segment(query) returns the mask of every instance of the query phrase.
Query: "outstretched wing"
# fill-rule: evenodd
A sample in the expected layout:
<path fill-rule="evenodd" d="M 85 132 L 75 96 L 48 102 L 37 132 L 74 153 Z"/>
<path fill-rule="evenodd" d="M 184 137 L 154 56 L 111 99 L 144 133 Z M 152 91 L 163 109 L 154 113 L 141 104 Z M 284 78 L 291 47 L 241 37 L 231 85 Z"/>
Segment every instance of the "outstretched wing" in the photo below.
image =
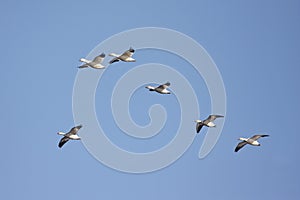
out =
<path fill-rule="evenodd" d="M 167 82 L 167 83 L 160 85 L 156 88 L 160 89 L 165 89 L 169 87 L 170 86 L 170 82 Z"/>
<path fill-rule="evenodd" d="M 97 64 L 103 63 L 102 62 L 105 56 L 105 54 L 103 53 L 99 55 L 94 58 L 92 62 L 93 62 Z"/>
<path fill-rule="evenodd" d="M 80 128 L 82 128 L 82 125 L 80 125 L 73 127 L 69 132 L 69 134 L 73 134 L 73 135 L 77 133 Z"/>
<path fill-rule="evenodd" d="M 254 140 L 257 140 L 262 137 L 267 137 L 270 135 L 266 135 L 263 134 L 259 135 L 255 135 L 250 138 L 250 139 Z"/>
<path fill-rule="evenodd" d="M 124 52 L 121 56 L 124 57 L 131 57 L 135 51 L 133 48 L 130 48 L 130 49 Z"/>
<path fill-rule="evenodd" d="M 110 61 L 109 60 L 109 64 L 116 63 L 114 62 L 119 62 L 120 61 L 119 58 L 116 57 L 114 58 Z"/>
<path fill-rule="evenodd" d="M 209 115 L 209 117 L 205 120 L 212 121 L 213 121 L 217 118 L 220 118 L 225 116 L 219 115 Z"/>
<path fill-rule="evenodd" d="M 89 65 L 85 64 L 78 67 L 79 68 L 87 68 L 88 66 Z"/>
<path fill-rule="evenodd" d="M 235 152 L 237 152 L 248 143 L 245 141 L 240 142 L 237 146 L 236 145 Z"/>
<path fill-rule="evenodd" d="M 58 145 L 59 149 L 60 148 L 68 141 L 69 141 L 69 138 L 67 137 L 63 137 L 60 141 Z"/>
<path fill-rule="evenodd" d="M 199 133 L 203 126 L 203 123 L 197 123 L 196 125 L 196 129 L 197 133 Z"/>

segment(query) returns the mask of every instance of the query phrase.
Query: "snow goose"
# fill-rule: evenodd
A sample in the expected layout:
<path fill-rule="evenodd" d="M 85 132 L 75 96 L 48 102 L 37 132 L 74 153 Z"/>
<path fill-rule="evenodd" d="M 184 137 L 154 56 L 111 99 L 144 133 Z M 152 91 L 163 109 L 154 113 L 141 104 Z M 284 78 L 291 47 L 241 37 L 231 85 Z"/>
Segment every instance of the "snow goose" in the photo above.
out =
<path fill-rule="evenodd" d="M 97 56 L 91 61 L 84 58 L 81 58 L 80 61 L 84 63 L 86 63 L 78 67 L 79 68 L 85 68 L 90 67 L 96 69 L 102 69 L 106 67 L 102 65 L 101 64 L 105 56 L 105 54 L 103 53 Z"/>
<path fill-rule="evenodd" d="M 208 118 L 202 121 L 203 120 L 195 120 L 196 124 L 197 122 L 196 126 L 196 130 L 198 134 L 199 133 L 203 126 L 210 127 L 216 127 L 216 126 L 213 122 L 216 118 L 220 118 L 225 116 L 219 115 L 209 115 Z"/>
<path fill-rule="evenodd" d="M 170 94 L 172 93 L 168 90 L 166 89 L 170 86 L 170 82 L 167 82 L 167 83 L 160 85 L 158 87 L 148 86 L 144 87 L 150 90 L 148 91 L 155 91 L 162 94 Z"/>
<path fill-rule="evenodd" d="M 60 141 L 58 145 L 59 148 L 61 148 L 65 143 L 71 139 L 72 140 L 78 140 L 82 139 L 77 135 L 77 131 L 78 132 L 81 127 L 82 129 L 82 125 L 80 125 L 73 127 L 68 133 L 60 132 L 56 133 L 59 135 L 63 135 L 64 136 Z"/>
<path fill-rule="evenodd" d="M 270 135 L 266 135 L 260 134 L 262 135 L 255 135 L 249 138 L 241 138 L 237 139 L 243 141 L 241 142 L 236 146 L 235 151 L 236 152 L 237 152 L 243 147 L 247 144 L 249 144 L 255 146 L 260 146 L 260 144 L 257 140 L 262 137 L 267 137 Z"/>
<path fill-rule="evenodd" d="M 120 55 L 113 53 L 109 54 L 109 56 L 115 57 L 108 63 L 111 64 L 115 62 L 119 62 L 120 60 L 126 62 L 135 62 L 136 60 L 132 58 L 132 54 L 133 55 L 135 51 L 134 49 L 130 47 L 130 49 L 126 51 L 122 54 Z"/>

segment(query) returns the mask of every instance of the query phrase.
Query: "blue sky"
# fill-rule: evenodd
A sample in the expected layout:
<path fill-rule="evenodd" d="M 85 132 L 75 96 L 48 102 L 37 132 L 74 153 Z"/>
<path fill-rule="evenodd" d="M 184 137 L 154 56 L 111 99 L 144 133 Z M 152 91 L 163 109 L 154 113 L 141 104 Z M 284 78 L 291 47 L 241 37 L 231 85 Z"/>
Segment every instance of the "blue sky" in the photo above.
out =
<path fill-rule="evenodd" d="M 2 128 L 0 198 L 5 199 L 170 199 L 238 199 L 242 196 L 247 199 L 294 199 L 299 195 L 300 175 L 298 171 L 300 164 L 298 141 L 300 137 L 297 125 L 297 115 L 300 111 L 299 80 L 300 46 L 300 1 L 295 1 L 213 1 L 186 1 L 178 3 L 171 1 L 131 1 L 122 6 L 123 1 L 106 2 L 94 1 L 46 1 L 1 1 L 0 8 L 2 70 L 0 74 L 1 94 L 1 109 L 0 116 Z M 170 28 L 181 32 L 191 37 L 204 47 L 217 65 L 223 78 L 227 96 L 227 110 L 224 128 L 220 138 L 214 149 L 206 158 L 199 160 L 198 155 L 206 130 L 197 135 L 192 145 L 180 159 L 165 169 L 147 174 L 131 174 L 119 172 L 109 168 L 94 159 L 81 142 L 71 141 L 61 149 L 56 146 L 60 138 L 56 133 L 60 131 L 68 131 L 74 124 L 72 110 L 72 98 L 73 86 L 78 69 L 78 59 L 85 56 L 102 41 L 113 35 L 125 30 L 148 26 Z M 131 142 L 110 126 L 113 122 L 103 119 L 107 129 L 112 129 L 114 134 L 108 136 L 117 144 L 133 151 L 152 150 L 165 144 L 173 135 L 166 135 L 161 141 L 139 144 L 135 147 L 130 146 Z M 247 146 L 238 153 L 233 152 L 238 137 L 246 137 L 258 133 L 269 133 L 270 137 L 261 139 L 262 147 Z M 187 75 L 191 82 L 199 81 L 197 96 L 200 100 L 201 118 L 209 114 L 209 96 L 201 78 Z M 158 57 L 154 61 L 176 67 L 187 64 L 177 59 L 172 60 L 171 56 L 149 51 L 152 56 Z M 105 117 L 101 111 L 101 95 L 109 95 L 99 87 L 95 98 L 100 102 L 96 106 L 99 119 Z M 142 124 L 147 123 L 147 118 L 132 106 L 132 114 L 137 123 Z M 135 57 L 142 63 L 153 62 L 153 58 L 146 56 L 147 51 L 137 51 Z M 117 74 L 134 67 L 134 63 L 118 63 L 114 65 Z M 177 109 L 168 119 L 165 130 L 173 130 L 173 123 L 179 120 Z M 150 99 L 142 88 L 136 92 L 134 102 Z M 177 102 L 170 96 L 162 102 L 171 102 L 176 108 Z M 157 95 L 151 94 L 153 102 L 160 101 Z M 113 84 L 117 75 L 106 83 Z"/>

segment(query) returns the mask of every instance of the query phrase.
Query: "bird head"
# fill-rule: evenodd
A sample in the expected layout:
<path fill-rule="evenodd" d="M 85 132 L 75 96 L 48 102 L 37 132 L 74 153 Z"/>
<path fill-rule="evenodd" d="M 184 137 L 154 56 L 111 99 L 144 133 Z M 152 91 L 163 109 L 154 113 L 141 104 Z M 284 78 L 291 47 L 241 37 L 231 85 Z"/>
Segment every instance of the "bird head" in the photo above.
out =
<path fill-rule="evenodd" d="M 155 88 L 152 86 L 147 86 L 144 88 L 150 89 L 148 90 L 153 91 Z"/>
<path fill-rule="evenodd" d="M 130 46 L 129 52 L 134 53 L 136 51 L 131 47 Z"/>
<path fill-rule="evenodd" d="M 248 141 L 246 140 L 248 139 L 244 138 L 240 137 L 242 138 L 238 138 L 238 140 L 244 141 Z"/>
<path fill-rule="evenodd" d="M 201 123 L 203 121 L 201 120 L 195 120 L 196 123 Z"/>
<path fill-rule="evenodd" d="M 88 61 L 84 58 L 79 58 L 81 59 L 78 61 L 83 62 Z"/>
<path fill-rule="evenodd" d="M 65 133 L 61 132 L 56 133 L 59 135 L 65 135 Z"/>

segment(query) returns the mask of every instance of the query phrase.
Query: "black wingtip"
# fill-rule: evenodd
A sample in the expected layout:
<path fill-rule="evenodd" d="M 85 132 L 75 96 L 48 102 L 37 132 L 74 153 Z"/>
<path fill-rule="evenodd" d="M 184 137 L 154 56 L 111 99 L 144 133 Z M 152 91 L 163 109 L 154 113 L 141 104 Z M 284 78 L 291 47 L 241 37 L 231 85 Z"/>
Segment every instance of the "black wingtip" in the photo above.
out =
<path fill-rule="evenodd" d="M 110 61 L 109 60 L 109 64 L 116 63 L 114 62 L 119 62 L 119 60 L 117 59 L 114 60 L 114 59 Z"/>

